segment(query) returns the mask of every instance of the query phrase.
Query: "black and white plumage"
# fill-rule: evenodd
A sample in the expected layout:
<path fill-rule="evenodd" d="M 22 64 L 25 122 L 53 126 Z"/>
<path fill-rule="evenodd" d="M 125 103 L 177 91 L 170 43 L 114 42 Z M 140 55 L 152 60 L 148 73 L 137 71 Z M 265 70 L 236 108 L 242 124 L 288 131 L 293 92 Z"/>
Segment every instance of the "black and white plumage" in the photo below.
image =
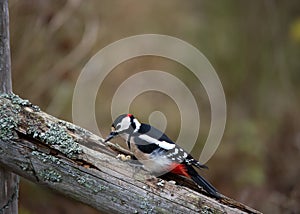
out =
<path fill-rule="evenodd" d="M 147 124 L 141 123 L 131 114 L 123 114 L 116 118 L 112 125 L 112 131 L 105 141 L 106 142 L 119 135 L 126 140 L 129 148 L 138 160 L 143 164 L 145 169 L 156 175 L 161 175 L 169 172 L 185 176 L 192 179 L 196 184 L 204 189 L 212 196 L 220 199 L 220 195 L 216 189 L 207 181 L 197 173 L 193 166 L 200 168 L 208 168 L 196 160 L 182 148 L 174 143 L 170 138 L 159 130 Z"/>

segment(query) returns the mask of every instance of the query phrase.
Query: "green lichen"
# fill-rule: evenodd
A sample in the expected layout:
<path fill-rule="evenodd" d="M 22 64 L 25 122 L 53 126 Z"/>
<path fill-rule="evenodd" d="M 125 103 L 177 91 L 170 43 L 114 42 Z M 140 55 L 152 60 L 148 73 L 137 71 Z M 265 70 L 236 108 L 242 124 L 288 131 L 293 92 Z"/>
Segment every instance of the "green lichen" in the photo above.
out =
<path fill-rule="evenodd" d="M 2 94 L 1 93 L 0 98 L 5 98 L 11 100 L 11 103 L 15 105 L 21 107 L 19 106 L 29 107 L 35 111 L 38 112 L 40 111 L 40 108 L 38 106 L 34 105 L 27 100 L 25 100 L 19 97 L 19 96 L 12 93 L 8 94 Z"/>
<path fill-rule="evenodd" d="M 51 124 L 49 124 L 50 128 L 45 133 L 43 132 L 38 134 L 40 139 L 43 140 L 46 144 L 51 145 L 55 147 L 61 152 L 67 156 L 67 157 L 72 158 L 76 157 L 76 155 L 82 153 L 82 150 L 79 145 L 67 132 L 64 127 L 55 123 Z"/>
<path fill-rule="evenodd" d="M 39 173 L 38 171 L 39 178 L 40 178 L 44 181 L 56 182 L 60 182 L 62 181 L 62 177 L 58 172 L 51 168 L 47 169 L 45 169 L 40 171 Z"/>
<path fill-rule="evenodd" d="M 80 185 L 82 185 L 87 188 L 91 190 L 96 194 L 99 192 L 107 190 L 107 187 L 103 185 L 97 185 L 96 181 L 87 177 L 88 176 L 78 176 L 77 181 Z"/>
<path fill-rule="evenodd" d="M 27 127 L 26 133 L 32 136 L 33 138 L 44 141 L 46 144 L 51 145 L 70 158 L 76 157 L 76 155 L 81 153 L 82 151 L 79 145 L 67 132 L 66 128 L 60 124 L 52 123 L 48 124 L 49 128 L 46 132 L 40 129 L 40 123 L 43 123 L 45 121 L 41 121 L 41 118 L 32 118 L 32 123 L 27 124 L 28 128 Z M 41 111 L 39 107 L 32 104 L 27 100 L 22 99 L 18 96 L 14 94 L 1 94 L 0 97 L 1 98 L 9 99 L 11 102 L 2 101 L 0 107 L 0 138 L 5 140 L 9 139 L 13 139 L 17 136 L 14 130 L 19 124 L 18 115 L 22 109 L 22 107 L 28 107 L 36 112 Z M 68 130 L 73 128 L 69 123 Z"/>
<path fill-rule="evenodd" d="M 27 126 L 26 133 L 31 136 L 35 139 L 40 139 L 39 136 L 42 132 L 45 132 L 42 129 L 43 125 L 45 122 L 45 121 L 42 117 L 32 116 L 31 114 L 31 117 L 35 117 L 28 120 L 27 121 Z"/>
<path fill-rule="evenodd" d="M 15 132 L 14 131 L 14 130 L 17 126 L 18 122 L 18 118 L 17 115 L 19 112 L 19 108 L 15 108 L 15 106 L 8 102 L 9 103 L 3 102 L 1 102 L 0 109 L 0 139 L 5 140 L 11 140 L 16 138 L 17 137 Z M 1 94 L 0 97 L 2 97 L 5 95 Z M 12 112 L 11 110 L 12 108 Z"/>
<path fill-rule="evenodd" d="M 47 154 L 42 152 L 34 151 L 33 151 L 30 153 L 34 156 L 35 156 L 44 163 L 54 163 L 58 165 L 61 163 L 60 159 L 52 155 Z"/>
<path fill-rule="evenodd" d="M 10 100 L 10 102 L 1 100 L 0 105 L 0 139 L 5 140 L 10 140 L 18 138 L 14 130 L 18 125 L 19 124 L 18 115 L 22 109 L 21 106 L 29 107 L 35 111 L 40 111 L 39 107 L 32 104 L 27 100 L 23 100 L 18 96 L 12 93 L 10 94 L 0 94 L 0 98 Z"/>
<path fill-rule="evenodd" d="M 13 131 L 17 126 L 17 120 L 13 115 L 5 114 L 1 108 L 0 113 L 0 139 L 5 140 L 11 140 L 16 138 L 17 137 L 15 132 Z"/>

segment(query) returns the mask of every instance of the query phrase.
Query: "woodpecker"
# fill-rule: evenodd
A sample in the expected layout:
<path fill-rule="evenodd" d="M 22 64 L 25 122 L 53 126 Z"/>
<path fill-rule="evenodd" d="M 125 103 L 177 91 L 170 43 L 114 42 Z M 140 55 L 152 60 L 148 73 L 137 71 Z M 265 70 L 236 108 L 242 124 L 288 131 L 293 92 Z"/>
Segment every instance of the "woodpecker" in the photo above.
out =
<path fill-rule="evenodd" d="M 157 129 L 147 124 L 141 123 L 131 114 L 122 114 L 116 118 L 112 125 L 110 135 L 103 141 L 106 142 L 117 136 L 120 136 L 126 140 L 129 150 L 131 150 L 134 155 L 143 165 L 145 169 L 155 175 L 161 175 L 169 172 L 190 178 L 199 186 L 205 190 L 212 196 L 219 199 L 221 196 L 213 186 L 201 176 L 197 172 L 194 168 L 195 167 L 202 169 L 207 167 L 196 160 L 182 148 L 173 142 L 168 136 Z"/>

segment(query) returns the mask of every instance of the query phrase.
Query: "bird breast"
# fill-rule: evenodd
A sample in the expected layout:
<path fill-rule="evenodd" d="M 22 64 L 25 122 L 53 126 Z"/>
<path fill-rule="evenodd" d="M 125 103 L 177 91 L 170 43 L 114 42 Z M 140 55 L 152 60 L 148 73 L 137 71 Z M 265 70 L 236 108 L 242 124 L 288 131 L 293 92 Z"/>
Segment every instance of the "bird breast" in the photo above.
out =
<path fill-rule="evenodd" d="M 134 142 L 131 142 L 131 151 L 135 156 L 144 166 L 144 168 L 154 174 L 164 174 L 170 171 L 172 165 L 172 161 L 164 155 L 158 155 L 157 152 L 155 152 L 148 154 L 141 152 L 138 148 Z"/>

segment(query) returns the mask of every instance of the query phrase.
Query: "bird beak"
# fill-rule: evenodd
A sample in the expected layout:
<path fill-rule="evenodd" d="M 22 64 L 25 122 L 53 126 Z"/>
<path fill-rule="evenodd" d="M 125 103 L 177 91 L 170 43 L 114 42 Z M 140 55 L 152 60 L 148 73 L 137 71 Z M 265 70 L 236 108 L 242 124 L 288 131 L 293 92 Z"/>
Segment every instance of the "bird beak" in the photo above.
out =
<path fill-rule="evenodd" d="M 114 132 L 111 132 L 109 136 L 104 140 L 104 143 L 110 140 L 119 134 L 117 133 L 119 132 L 112 131 Z"/>

